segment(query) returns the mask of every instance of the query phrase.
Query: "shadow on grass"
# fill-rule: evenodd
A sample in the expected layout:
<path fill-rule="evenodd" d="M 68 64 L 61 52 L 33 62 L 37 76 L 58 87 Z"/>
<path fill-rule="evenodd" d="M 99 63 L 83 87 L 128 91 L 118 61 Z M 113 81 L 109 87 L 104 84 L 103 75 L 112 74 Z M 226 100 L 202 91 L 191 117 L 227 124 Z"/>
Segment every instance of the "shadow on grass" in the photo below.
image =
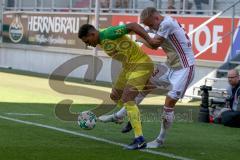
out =
<path fill-rule="evenodd" d="M 0 113 L 3 115 L 7 113 L 33 114 L 41 114 L 51 116 L 64 121 L 76 121 L 79 112 L 85 111 L 88 110 L 92 110 L 98 105 L 94 104 L 72 104 L 69 110 L 63 107 L 59 106 L 61 108 L 56 108 L 56 104 L 50 103 L 52 104 L 46 103 L 16 103 L 4 102 L 0 102 Z M 184 106 L 177 106 L 175 110 L 175 121 L 178 122 L 197 122 L 199 109 L 198 107 Z M 154 122 L 162 120 L 161 119 L 162 109 L 163 108 L 158 105 L 140 105 L 139 108 L 141 113 L 141 117 L 143 122 Z M 109 114 L 118 110 L 118 108 L 115 108 L 114 110 L 106 114 Z M 98 111 L 104 113 L 104 109 L 103 111 Z"/>

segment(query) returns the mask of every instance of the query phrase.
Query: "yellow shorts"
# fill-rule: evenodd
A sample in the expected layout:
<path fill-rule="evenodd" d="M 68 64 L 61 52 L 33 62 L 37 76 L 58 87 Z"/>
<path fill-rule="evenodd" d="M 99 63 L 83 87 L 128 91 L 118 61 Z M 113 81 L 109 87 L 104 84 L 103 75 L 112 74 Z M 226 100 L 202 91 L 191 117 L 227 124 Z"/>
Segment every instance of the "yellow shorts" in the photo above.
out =
<path fill-rule="evenodd" d="M 142 91 L 144 87 L 150 78 L 153 71 L 153 64 L 151 60 L 149 60 L 143 63 L 135 63 L 135 64 L 131 66 L 125 67 L 123 69 L 119 75 L 117 80 L 115 84 L 114 83 L 114 88 L 121 90 L 123 90 L 127 84 L 128 85 L 132 86 L 135 88 L 139 91 Z"/>

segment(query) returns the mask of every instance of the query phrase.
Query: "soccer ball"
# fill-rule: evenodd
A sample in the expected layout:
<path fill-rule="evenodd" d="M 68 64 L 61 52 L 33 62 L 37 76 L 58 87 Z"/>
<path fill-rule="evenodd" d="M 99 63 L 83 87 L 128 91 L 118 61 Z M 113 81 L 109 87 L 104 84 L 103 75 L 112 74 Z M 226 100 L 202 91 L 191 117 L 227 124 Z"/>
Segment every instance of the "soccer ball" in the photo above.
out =
<path fill-rule="evenodd" d="M 95 114 L 90 111 L 83 111 L 85 112 L 81 112 L 78 117 L 78 121 L 77 121 L 79 126 L 84 129 L 89 130 L 94 128 L 95 127 L 97 118 Z"/>

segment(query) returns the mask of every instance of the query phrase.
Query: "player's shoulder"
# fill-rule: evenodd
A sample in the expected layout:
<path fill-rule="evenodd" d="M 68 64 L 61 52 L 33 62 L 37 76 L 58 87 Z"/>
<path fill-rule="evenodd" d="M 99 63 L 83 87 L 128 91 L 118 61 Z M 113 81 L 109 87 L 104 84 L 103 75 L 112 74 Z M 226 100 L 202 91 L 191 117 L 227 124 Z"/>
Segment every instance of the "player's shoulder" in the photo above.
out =
<path fill-rule="evenodd" d="M 120 38 L 125 37 L 128 32 L 125 25 L 120 25 L 116 26 L 111 26 L 102 30 L 100 30 L 100 39 L 101 41 L 105 39 L 116 40 Z"/>
<path fill-rule="evenodd" d="M 164 28 L 167 28 L 172 26 L 174 20 L 173 19 L 173 18 L 169 16 L 165 16 L 160 25 L 161 26 Z"/>
<path fill-rule="evenodd" d="M 118 34 L 126 32 L 126 25 L 124 24 L 120 24 L 122 25 L 110 26 L 108 27 L 103 29 L 103 31 L 112 31 Z"/>
<path fill-rule="evenodd" d="M 111 26 L 104 28 L 100 28 L 99 31 L 102 32 L 106 32 L 112 29 L 112 26 Z"/>
<path fill-rule="evenodd" d="M 179 27 L 179 25 L 176 19 L 173 18 L 169 16 L 165 16 L 163 20 L 160 25 L 161 27 L 162 28 L 166 30 L 171 30 Z"/>
<path fill-rule="evenodd" d="M 169 23 L 175 21 L 173 20 L 175 19 L 170 16 L 164 16 L 162 23 Z"/>

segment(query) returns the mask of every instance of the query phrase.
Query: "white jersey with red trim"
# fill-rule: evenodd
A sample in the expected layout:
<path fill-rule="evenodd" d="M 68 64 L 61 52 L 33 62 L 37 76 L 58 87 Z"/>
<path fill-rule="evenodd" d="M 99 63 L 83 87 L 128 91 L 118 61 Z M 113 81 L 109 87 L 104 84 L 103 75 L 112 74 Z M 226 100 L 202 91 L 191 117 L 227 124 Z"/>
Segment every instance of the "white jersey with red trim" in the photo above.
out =
<path fill-rule="evenodd" d="M 172 68 L 186 68 L 191 66 L 194 65 L 195 61 L 194 54 L 191 47 L 191 43 L 189 38 L 185 31 L 181 26 L 176 20 L 169 16 L 165 16 L 163 20 L 160 24 L 158 31 L 154 31 L 155 33 L 156 34 L 160 36 L 165 38 L 165 40 L 161 46 L 167 56 L 167 61 L 168 65 Z"/>

